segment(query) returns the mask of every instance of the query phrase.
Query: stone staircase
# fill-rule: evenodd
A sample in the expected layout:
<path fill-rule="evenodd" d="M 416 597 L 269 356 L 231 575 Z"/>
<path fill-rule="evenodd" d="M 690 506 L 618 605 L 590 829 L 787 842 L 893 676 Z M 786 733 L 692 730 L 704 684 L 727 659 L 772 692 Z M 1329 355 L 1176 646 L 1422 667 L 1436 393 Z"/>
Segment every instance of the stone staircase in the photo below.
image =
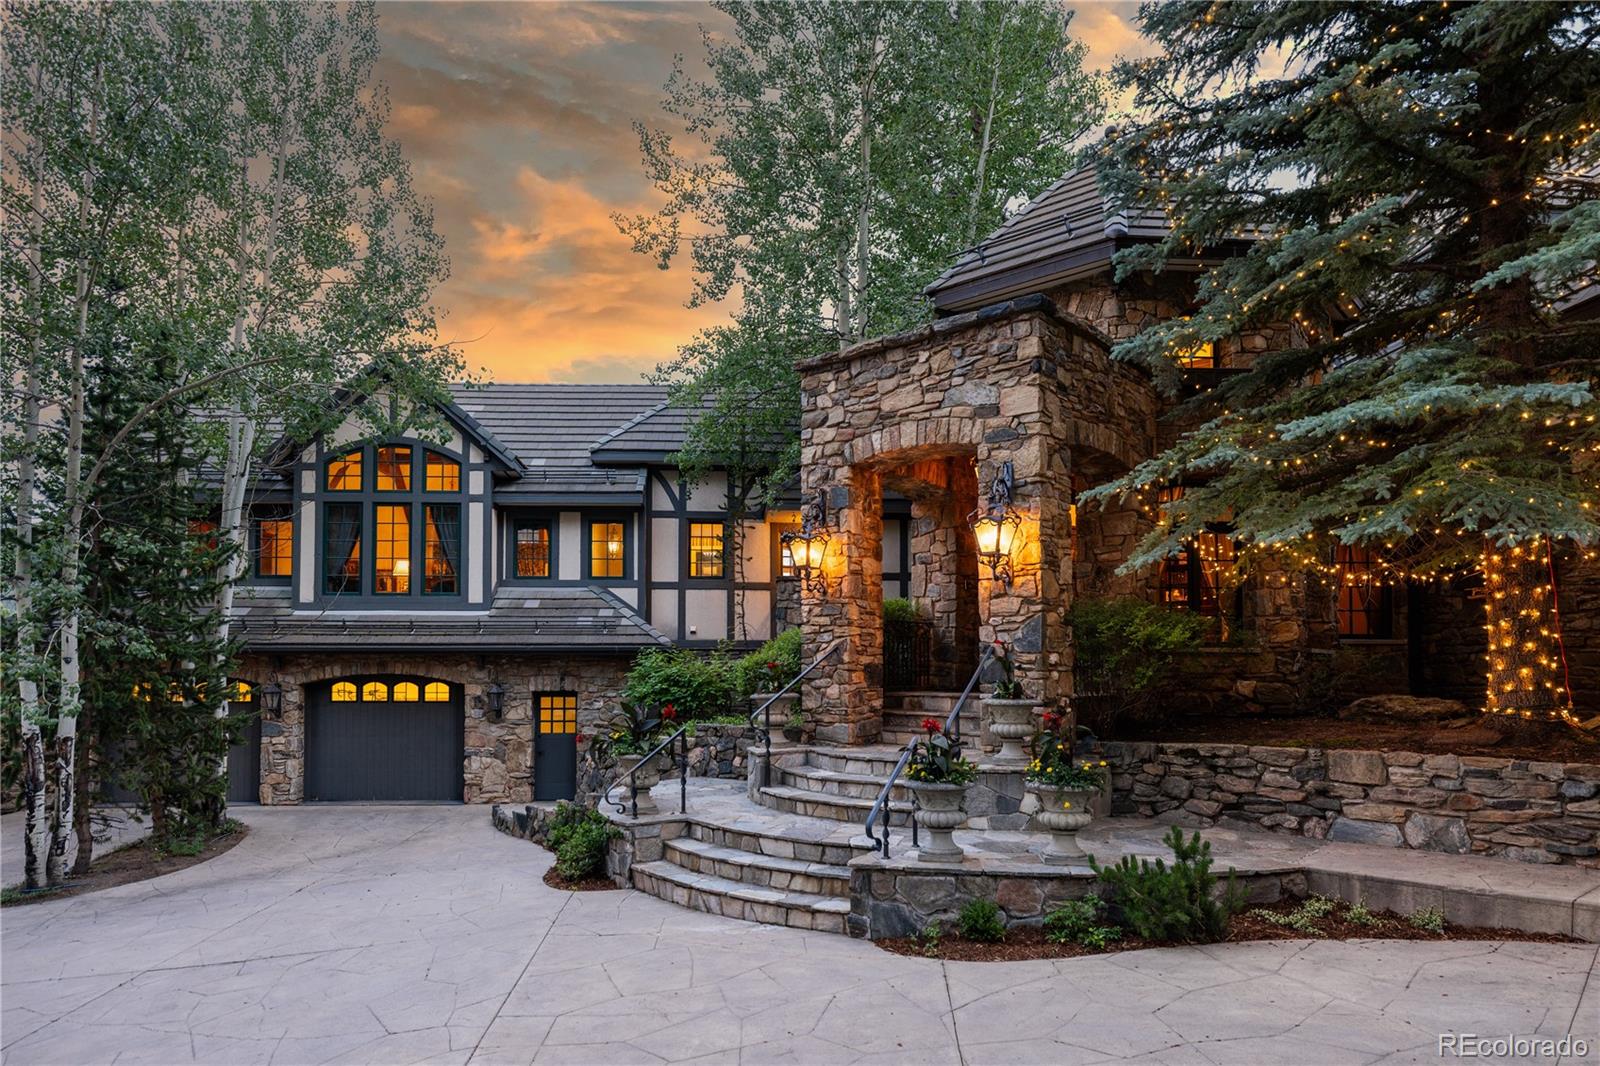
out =
<path fill-rule="evenodd" d="M 853 747 L 814 746 L 775 752 L 768 785 L 756 789 L 752 797 L 764 806 L 806 817 L 828 819 L 861 827 L 902 753 L 899 748 L 878 745 Z M 908 826 L 912 806 L 910 792 L 898 782 L 890 793 L 889 825 Z"/>
<path fill-rule="evenodd" d="M 731 827 L 696 820 L 685 824 L 683 834 L 663 841 L 663 858 L 631 866 L 634 888 L 683 907 L 748 921 L 844 934 L 850 909 L 848 861 L 871 847 L 863 838 L 858 844 L 840 836 L 839 828 L 819 823 L 793 826 Z"/>
<path fill-rule="evenodd" d="M 883 707 L 881 743 L 901 747 L 924 733 L 921 724 L 924 718 L 933 717 L 943 722 L 954 708 L 959 698 L 958 692 L 926 691 L 886 694 Z M 963 736 L 976 738 L 980 729 L 979 700 L 975 695 L 963 709 L 960 718 L 960 731 Z"/>

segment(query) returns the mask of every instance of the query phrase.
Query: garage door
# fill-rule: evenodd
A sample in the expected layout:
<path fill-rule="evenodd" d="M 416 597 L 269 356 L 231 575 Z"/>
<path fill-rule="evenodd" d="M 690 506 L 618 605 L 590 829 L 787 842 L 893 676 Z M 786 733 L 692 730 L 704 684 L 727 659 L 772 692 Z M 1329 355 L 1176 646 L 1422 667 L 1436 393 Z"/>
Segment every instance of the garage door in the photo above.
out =
<path fill-rule="evenodd" d="M 309 689 L 307 702 L 305 798 L 309 801 L 462 801 L 463 721 L 460 687 L 419 678 L 367 677 L 344 679 Z"/>

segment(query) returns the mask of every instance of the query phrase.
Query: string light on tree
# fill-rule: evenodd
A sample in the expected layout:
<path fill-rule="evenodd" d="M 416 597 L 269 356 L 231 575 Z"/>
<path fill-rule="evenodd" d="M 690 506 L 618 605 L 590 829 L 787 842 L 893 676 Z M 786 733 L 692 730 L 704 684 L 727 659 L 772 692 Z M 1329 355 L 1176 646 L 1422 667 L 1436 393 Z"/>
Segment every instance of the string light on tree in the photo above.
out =
<path fill-rule="evenodd" d="M 1485 547 L 1482 560 L 1486 619 L 1486 712 L 1524 717 L 1574 720 L 1559 625 L 1559 611 L 1549 539 L 1537 538 L 1518 544 Z"/>

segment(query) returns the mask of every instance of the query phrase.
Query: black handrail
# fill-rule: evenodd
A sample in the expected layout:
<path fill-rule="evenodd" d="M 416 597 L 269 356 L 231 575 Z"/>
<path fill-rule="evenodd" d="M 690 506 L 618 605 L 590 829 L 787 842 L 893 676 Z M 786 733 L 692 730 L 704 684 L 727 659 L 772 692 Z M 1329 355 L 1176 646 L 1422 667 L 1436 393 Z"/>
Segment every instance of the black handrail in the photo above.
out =
<path fill-rule="evenodd" d="M 779 690 L 773 694 L 759 707 L 752 711 L 748 717 L 749 724 L 758 730 L 764 747 L 761 788 L 770 787 L 771 745 L 771 733 L 770 708 L 777 700 L 786 695 L 844 644 L 844 638 L 837 638 L 822 653 Z M 762 724 L 757 724 L 757 717 L 762 718 Z"/>
<path fill-rule="evenodd" d="M 680 813 L 686 813 L 686 785 L 688 760 L 687 751 L 687 735 L 689 724 L 680 727 L 643 757 L 625 774 L 621 775 L 607 787 L 601 798 L 601 802 L 613 804 L 619 813 L 629 814 L 633 817 L 638 817 L 637 802 L 638 787 L 635 778 L 639 770 L 681 738 L 683 742 L 678 753 L 678 765 L 680 781 Z M 629 802 L 625 803 L 611 799 L 611 792 L 625 782 L 629 783 Z"/>
<path fill-rule="evenodd" d="M 866 835 L 874 840 L 874 826 L 881 815 L 884 820 L 881 839 L 878 839 L 878 848 L 886 859 L 889 855 L 890 820 L 887 816 L 891 794 L 900 775 L 920 744 L 920 738 L 915 738 L 909 742 L 882 788 L 868 815 L 865 826 Z M 972 675 L 944 724 L 944 731 L 956 741 L 960 740 L 959 715 L 981 678 L 983 672 L 995 655 L 994 645 L 988 645 Z M 917 822 L 912 816 L 912 847 L 919 847 Z"/>

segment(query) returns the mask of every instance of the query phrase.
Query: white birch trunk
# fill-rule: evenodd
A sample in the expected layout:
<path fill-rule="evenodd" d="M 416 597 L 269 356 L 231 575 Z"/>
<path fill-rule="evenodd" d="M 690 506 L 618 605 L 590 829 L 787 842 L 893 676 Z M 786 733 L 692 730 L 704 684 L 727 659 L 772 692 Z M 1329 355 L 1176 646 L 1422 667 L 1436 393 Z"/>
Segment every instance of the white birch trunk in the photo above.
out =
<path fill-rule="evenodd" d="M 992 130 L 997 103 L 1001 56 L 1006 20 L 1002 18 L 992 55 L 988 104 L 981 132 L 981 140 L 974 185 L 970 199 L 967 219 L 962 246 L 970 248 L 976 239 L 977 220 L 985 187 L 987 162 L 990 152 Z"/>

